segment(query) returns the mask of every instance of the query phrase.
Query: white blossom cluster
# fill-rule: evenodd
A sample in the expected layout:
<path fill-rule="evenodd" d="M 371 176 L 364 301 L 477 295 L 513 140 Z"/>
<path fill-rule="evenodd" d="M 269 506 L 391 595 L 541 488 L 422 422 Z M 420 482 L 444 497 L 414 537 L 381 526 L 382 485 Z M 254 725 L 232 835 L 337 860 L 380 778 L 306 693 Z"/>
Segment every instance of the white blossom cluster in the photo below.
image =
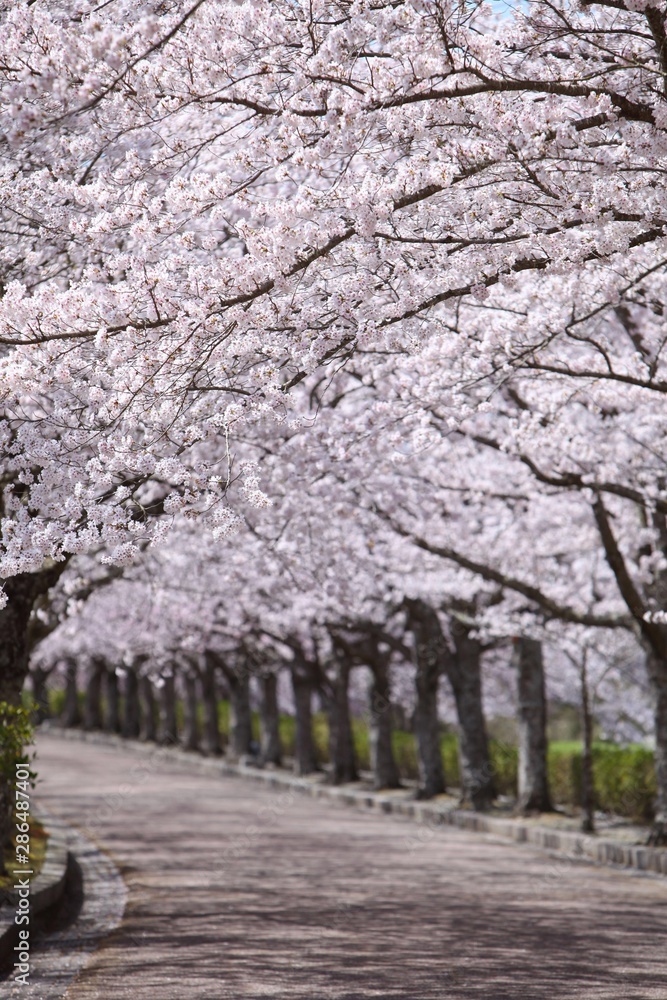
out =
<path fill-rule="evenodd" d="M 2 473 L 0 576 L 5 580 L 92 552 L 122 568 L 140 562 L 149 543 L 169 553 L 169 529 L 194 561 L 193 544 L 227 568 L 226 599 L 191 614 L 228 633 L 261 615 L 266 628 L 285 639 L 354 615 L 391 620 L 403 596 L 420 594 L 444 610 L 461 599 L 473 608 L 479 633 L 491 642 L 525 630 L 563 648 L 574 628 L 608 637 L 598 643 L 622 662 L 628 635 L 667 670 L 667 479 L 665 475 L 667 164 L 664 34 L 651 3 L 534 3 L 500 14 L 489 5 L 439 0 L 269 0 L 102 4 L 72 1 L 12 5 L 0 13 L 0 213 L 4 235 L 0 256 L 0 434 Z"/>

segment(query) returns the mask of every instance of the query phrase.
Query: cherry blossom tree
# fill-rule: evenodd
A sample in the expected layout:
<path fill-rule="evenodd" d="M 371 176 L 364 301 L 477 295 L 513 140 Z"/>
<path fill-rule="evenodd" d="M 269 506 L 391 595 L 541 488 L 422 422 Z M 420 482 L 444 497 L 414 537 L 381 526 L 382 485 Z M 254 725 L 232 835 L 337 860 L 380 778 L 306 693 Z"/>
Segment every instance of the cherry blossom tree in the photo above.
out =
<path fill-rule="evenodd" d="M 215 509 L 225 528 L 232 517 L 222 502 L 230 472 L 196 445 L 225 433 L 250 410 L 284 410 L 287 390 L 320 366 L 357 351 L 420 343 L 433 327 L 454 320 L 462 302 L 521 303 L 519 330 L 497 324 L 482 345 L 481 372 L 495 369 L 499 349 L 509 364 L 565 332 L 574 306 L 577 322 L 641 284 L 662 235 L 659 170 L 651 169 L 661 151 L 661 35 L 652 9 L 627 11 L 601 4 L 557 10 L 543 3 L 509 17 L 443 3 L 365 4 L 201 3 L 131 9 L 127 4 L 18 5 L 4 16 L 2 67 L 5 117 L 3 208 L 11 238 L 5 252 L 6 281 L 0 319 L 5 355 L 6 446 L 10 453 L 5 573 L 27 572 L 104 537 L 116 559 L 130 558 L 137 513 L 159 506 Z M 264 502 L 252 476 L 246 498 Z M 458 339 L 458 356 L 467 358 L 466 333 Z"/>
<path fill-rule="evenodd" d="M 275 581 L 295 577 L 293 609 L 261 599 L 262 625 L 312 666 L 314 626 L 358 618 L 379 624 L 398 596 L 429 603 L 444 617 L 462 600 L 476 607 L 472 634 L 521 635 L 551 622 L 633 632 L 645 648 L 654 695 L 658 794 L 655 839 L 664 839 L 667 820 L 667 626 L 664 622 L 667 496 L 664 478 L 665 118 L 666 34 L 660 11 L 645 2 L 534 3 L 500 14 L 486 5 L 419 0 L 394 3 L 270 0 L 133 5 L 19 3 L 1 14 L 0 111 L 6 124 L 0 151 L 0 208 L 7 241 L 0 255 L 0 439 L 3 445 L 0 574 L 5 581 L 0 696 L 16 700 L 27 666 L 29 616 L 72 557 L 93 549 L 115 564 L 129 564 L 183 517 L 197 518 L 219 538 L 243 529 L 234 578 L 257 595 L 261 568 Z M 211 602 L 194 641 L 245 633 L 250 604 L 242 600 L 221 618 Z"/>

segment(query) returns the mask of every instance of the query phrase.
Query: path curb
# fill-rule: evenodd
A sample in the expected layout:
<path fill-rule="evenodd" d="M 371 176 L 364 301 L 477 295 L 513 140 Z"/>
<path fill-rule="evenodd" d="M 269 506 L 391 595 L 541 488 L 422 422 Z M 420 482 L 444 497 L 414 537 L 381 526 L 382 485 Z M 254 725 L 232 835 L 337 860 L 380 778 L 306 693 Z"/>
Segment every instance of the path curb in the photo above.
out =
<path fill-rule="evenodd" d="M 44 820 L 48 835 L 46 854 L 42 869 L 30 885 L 30 916 L 34 917 L 59 901 L 64 891 L 69 857 L 68 842 L 68 827 L 60 821 L 48 815 Z M 18 926 L 15 922 L 16 908 L 19 898 L 17 890 L 4 890 L 0 895 L 0 963 L 6 963 L 18 939 Z"/>
<path fill-rule="evenodd" d="M 518 820 L 489 816 L 464 810 L 444 808 L 436 803 L 427 803 L 397 798 L 381 792 L 326 785 L 321 782 L 321 776 L 310 779 L 275 770 L 233 763 L 219 757 L 206 757 L 175 747 L 124 739 L 114 734 L 48 727 L 43 730 L 46 735 L 121 748 L 129 746 L 143 755 L 156 757 L 198 773 L 234 777 L 242 777 L 261 782 L 275 789 L 291 790 L 317 798 L 334 800 L 343 805 L 407 817 L 431 828 L 447 825 L 472 832 L 488 834 L 519 843 L 524 843 L 565 856 L 566 860 L 591 860 L 599 864 L 617 866 L 667 876 L 667 850 L 629 844 L 595 836 L 531 825 Z"/>

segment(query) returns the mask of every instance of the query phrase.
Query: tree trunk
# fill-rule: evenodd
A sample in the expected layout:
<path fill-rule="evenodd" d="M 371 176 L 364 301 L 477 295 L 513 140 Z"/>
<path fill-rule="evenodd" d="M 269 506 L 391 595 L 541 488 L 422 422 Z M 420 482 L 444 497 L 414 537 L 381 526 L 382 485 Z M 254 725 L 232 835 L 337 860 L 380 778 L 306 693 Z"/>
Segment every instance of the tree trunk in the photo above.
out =
<path fill-rule="evenodd" d="M 73 728 L 80 724 L 81 719 L 78 694 L 77 679 L 78 669 L 76 661 L 72 660 L 68 660 L 66 664 L 65 689 L 65 697 L 63 711 L 61 718 L 61 723 L 64 728 Z"/>
<path fill-rule="evenodd" d="M 105 690 L 106 710 L 104 726 L 105 730 L 112 733 L 119 733 L 121 728 L 120 717 L 119 685 L 118 677 L 114 668 L 110 666 L 105 673 Z"/>
<path fill-rule="evenodd" d="M 654 846 L 667 846 L 667 626 L 654 621 L 647 613 L 651 609 L 636 587 L 615 537 L 612 520 L 599 493 L 591 505 L 607 561 L 614 575 L 621 594 L 640 631 L 647 656 L 647 667 L 654 700 L 655 737 L 656 741 L 655 758 L 655 770 L 657 790 L 655 805 L 655 819 L 648 843 Z M 664 608 L 667 589 L 667 573 L 663 569 L 647 588 L 649 599 L 657 602 L 659 608 Z M 667 556 L 667 521 L 664 514 L 654 508 L 652 522 L 657 532 L 663 556 Z"/>
<path fill-rule="evenodd" d="M 539 641 L 522 637 L 515 640 L 515 660 L 517 668 L 519 757 L 518 776 L 518 810 L 525 815 L 532 812 L 548 812 L 553 810 L 548 783 L 546 722 L 547 715 L 542 647 Z"/>
<path fill-rule="evenodd" d="M 138 679 L 136 673 L 133 669 L 128 669 L 125 679 L 124 700 L 124 711 L 122 731 L 122 735 L 126 738 L 137 739 L 140 732 L 140 709 L 138 685 Z"/>
<path fill-rule="evenodd" d="M 657 790 L 655 804 L 655 817 L 648 843 L 654 846 L 667 846 L 667 660 L 650 651 L 648 655 L 647 662 L 654 700 L 655 737 L 656 741 L 655 754 L 655 769 Z"/>
<path fill-rule="evenodd" d="M 369 722 L 369 735 L 371 766 L 373 773 L 373 789 L 396 788 L 401 787 L 398 769 L 393 753 L 392 736 L 392 708 L 390 698 L 390 689 L 389 668 L 387 663 L 377 659 L 371 667 L 371 681 L 369 687 L 370 715 Z"/>
<path fill-rule="evenodd" d="M 277 766 L 281 765 L 281 747 L 279 729 L 279 715 L 277 695 L 277 688 L 278 678 L 275 672 L 261 675 L 261 689 L 262 693 L 260 709 L 261 734 L 260 747 L 261 760 L 263 764 L 271 764 Z"/>
<path fill-rule="evenodd" d="M 294 770 L 297 775 L 306 775 L 318 770 L 312 731 L 312 682 L 311 677 L 297 667 L 292 666 L 290 670 L 294 696 L 296 721 L 296 732 Z"/>
<path fill-rule="evenodd" d="M 357 781 L 358 777 L 349 704 L 349 681 L 351 670 L 350 664 L 341 658 L 337 658 L 333 667 L 333 676 L 327 702 L 329 722 L 329 746 L 331 766 L 331 782 L 336 785 Z"/>
<path fill-rule="evenodd" d="M 169 674 L 163 677 L 163 684 L 160 690 L 160 744 L 169 745 L 176 743 L 178 738 L 178 732 L 176 706 L 175 678 L 173 674 Z"/>
<path fill-rule="evenodd" d="M 201 671 L 201 690 L 203 709 L 204 731 L 204 749 L 207 754 L 215 756 L 220 755 L 222 751 L 222 747 L 219 724 L 218 697 L 216 679 L 216 663 L 211 655 L 204 655 Z"/>
<path fill-rule="evenodd" d="M 451 622 L 451 632 L 454 644 L 455 656 L 445 659 L 445 671 L 451 684 L 455 699 L 459 733 L 459 760 L 462 798 L 463 802 L 471 805 L 477 811 L 484 811 L 490 807 L 495 797 L 495 792 L 482 699 L 481 668 L 482 649 L 480 643 L 470 635 L 471 627 L 454 617 Z"/>
<path fill-rule="evenodd" d="M 28 670 L 29 652 L 29 623 L 34 603 L 39 596 L 47 592 L 56 582 L 65 567 L 66 561 L 49 569 L 33 573 L 19 574 L 4 581 L 3 589 L 7 597 L 7 604 L 0 612 L 0 634 L 2 638 L 0 645 L 0 701 L 16 706 L 20 704 L 22 690 Z M 6 845 L 7 830 L 1 829 L 6 821 L 11 822 L 11 812 L 14 800 L 13 780 L 0 776 L 0 849 Z"/>
<path fill-rule="evenodd" d="M 197 692 L 196 679 L 191 673 L 187 672 L 184 677 L 185 696 L 184 701 L 184 722 L 183 745 L 186 750 L 197 751 L 199 748 L 199 735 L 197 713 Z"/>
<path fill-rule="evenodd" d="M 252 718 L 250 706 L 250 678 L 249 673 L 243 666 L 238 672 L 230 671 L 227 676 L 230 690 L 230 739 L 229 750 L 231 757 L 237 759 L 250 754 L 252 739 Z"/>
<path fill-rule="evenodd" d="M 142 675 L 139 680 L 139 692 L 141 704 L 141 717 L 140 738 L 145 741 L 150 741 L 154 742 L 156 739 L 156 709 L 155 700 L 152 682 L 148 676 Z"/>
<path fill-rule="evenodd" d="M 102 715 L 101 702 L 102 680 L 104 668 L 101 663 L 93 662 L 90 667 L 84 698 L 83 728 L 88 731 L 102 729 Z"/>
<path fill-rule="evenodd" d="M 5 580 L 3 588 L 8 600 L 7 604 L 0 612 L 0 634 L 2 638 L 0 645 L 0 702 L 4 701 L 17 706 L 20 702 L 22 689 L 28 672 L 28 626 L 35 599 L 55 583 L 62 570 L 58 567 L 57 575 L 52 571 L 20 574 Z"/>
<path fill-rule="evenodd" d="M 594 811 L 594 786 L 592 760 L 592 750 L 593 722 L 590 710 L 587 672 L 586 651 L 583 649 L 580 670 L 583 735 L 582 776 L 582 820 L 581 827 L 583 832 L 590 833 L 595 832 Z"/>
<path fill-rule="evenodd" d="M 55 584 L 67 563 L 63 561 L 46 570 L 41 570 L 37 573 L 21 573 L 4 580 L 3 589 L 7 597 L 7 604 L 0 612 L 0 688 L 0 702 L 4 701 L 11 705 L 19 705 L 27 673 L 30 647 L 28 628 L 33 607 L 37 598 Z M 0 777 L 0 847 L 0 851 L 6 844 L 7 831 L 1 830 L 8 816 L 11 823 L 11 810 L 14 799 L 12 779 Z"/>
<path fill-rule="evenodd" d="M 408 614 L 408 626 L 413 634 L 416 671 L 415 679 L 417 699 L 413 720 L 418 747 L 419 763 L 419 798 L 429 798 L 446 791 L 441 749 L 437 701 L 442 656 L 450 653 L 443 645 L 442 631 L 435 611 L 422 600 L 405 601 Z"/>
<path fill-rule="evenodd" d="M 420 672 L 416 678 L 417 694 L 417 702 L 413 718 L 418 747 L 419 761 L 419 798 L 430 798 L 445 791 L 446 789 L 440 742 L 440 728 L 437 710 L 437 696 L 438 684 L 436 679 Z"/>
<path fill-rule="evenodd" d="M 32 691 L 32 697 L 34 705 L 35 721 L 37 725 L 49 718 L 51 714 L 49 702 L 49 695 L 47 685 L 47 681 L 51 672 L 50 670 L 44 670 L 39 667 L 33 667 L 30 672 Z"/>

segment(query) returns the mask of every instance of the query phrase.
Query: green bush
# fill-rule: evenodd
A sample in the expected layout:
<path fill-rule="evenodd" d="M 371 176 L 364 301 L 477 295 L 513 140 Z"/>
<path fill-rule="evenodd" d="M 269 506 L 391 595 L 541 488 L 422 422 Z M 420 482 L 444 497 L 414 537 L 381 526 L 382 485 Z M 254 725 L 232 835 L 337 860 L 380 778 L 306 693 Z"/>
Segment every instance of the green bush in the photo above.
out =
<path fill-rule="evenodd" d="M 32 756 L 27 749 L 33 742 L 34 730 L 29 709 L 22 706 L 15 706 L 3 701 L 0 705 L 0 780 L 14 784 L 16 767 L 22 764 L 30 769 Z"/>
<path fill-rule="evenodd" d="M 607 746 L 603 755 L 599 748 L 593 752 L 593 761 L 596 789 L 596 797 L 599 808 L 626 815 L 638 820 L 651 821 L 654 816 L 654 802 L 657 790 L 656 783 L 654 753 L 646 747 L 640 746 L 617 747 Z"/>
<path fill-rule="evenodd" d="M 621 747 L 598 740 L 593 746 L 595 808 L 642 822 L 649 822 L 653 817 L 653 805 L 656 789 L 653 751 L 640 745 Z M 579 805 L 581 801 L 582 746 L 579 740 L 550 742 L 548 753 L 548 773 L 553 801 L 559 805 Z M 512 797 L 517 795 L 518 748 L 504 740 L 491 739 L 488 744 L 497 794 Z M 418 757 L 416 739 L 411 732 L 395 729 L 392 734 L 393 750 L 401 777 L 408 780 L 418 780 Z M 441 749 L 447 787 L 457 787 L 460 780 L 458 753 L 458 738 L 455 732 L 444 732 L 441 738 Z M 352 721 L 354 742 L 359 766 L 362 770 L 370 770 L 370 743 L 367 719 L 355 717 Z M 313 737 L 318 763 L 329 763 L 329 729 L 326 714 L 316 711 L 313 715 Z M 279 730 L 283 753 L 289 757 L 295 753 L 296 722 L 293 716 L 280 715 Z M 230 727 L 230 708 L 227 699 L 219 702 L 220 729 L 223 737 L 228 738 Z M 56 718 L 64 706 L 64 691 L 52 690 L 50 696 L 52 713 Z M 13 709 L 22 720 L 24 742 L 30 742 L 29 713 L 24 709 Z M 253 736 L 259 740 L 260 725 L 258 713 L 253 712 Z M 180 700 L 177 704 L 177 714 L 180 728 L 183 721 L 183 706 Z M 0 742 L 0 755 L 5 752 Z"/>
<path fill-rule="evenodd" d="M 411 780 L 416 780 L 418 777 L 418 761 L 416 741 L 412 734 L 403 730 L 394 730 L 392 734 L 392 745 L 399 772 L 402 777 Z"/>
<path fill-rule="evenodd" d="M 612 812 L 639 822 L 650 822 L 653 817 L 653 804 L 656 792 L 656 787 L 653 751 L 640 745 L 621 747 L 610 743 L 598 742 L 593 744 L 592 753 L 594 793 L 595 808 L 607 812 Z M 561 804 L 579 804 L 581 800 L 582 774 L 582 747 L 577 743 L 550 744 L 548 756 L 549 778 L 554 802 Z"/>
<path fill-rule="evenodd" d="M 489 743 L 489 753 L 493 769 L 493 777 L 497 794 L 515 797 L 517 793 L 518 781 L 518 747 L 499 740 L 491 739 Z"/>
<path fill-rule="evenodd" d="M 593 763 L 596 808 L 643 822 L 651 820 L 655 787 L 655 777 L 652 751 L 642 746 L 619 747 L 609 743 L 597 742 L 593 749 Z M 564 741 L 550 744 L 548 752 L 548 774 L 554 802 L 561 805 L 579 805 L 581 801 L 581 771 L 582 749 L 579 741 Z M 488 745 L 497 794 L 516 797 L 518 780 L 518 747 L 503 741 L 491 739 Z M 402 778 L 409 780 L 418 779 L 418 758 L 416 740 L 413 734 L 402 730 L 394 730 L 392 736 L 394 754 Z M 446 780 L 448 787 L 457 787 L 460 780 L 458 753 L 458 736 L 453 732 L 445 732 L 441 739 L 441 750 Z M 362 770 L 370 768 L 370 752 L 368 727 L 364 719 L 353 719 L 353 736 L 359 765 Z M 329 762 L 328 723 L 325 713 L 313 713 L 313 734 L 318 760 L 322 763 Z M 284 714 L 280 720 L 280 733 L 284 754 L 293 756 L 295 741 L 295 719 Z"/>
<path fill-rule="evenodd" d="M 329 762 L 329 731 L 327 719 L 325 713 L 315 712 L 312 717 L 312 731 L 316 760 L 320 764 Z M 279 732 L 283 754 L 289 757 L 295 756 L 296 742 L 296 719 L 288 715 L 281 715 L 279 721 Z"/>
<path fill-rule="evenodd" d="M 4 701 L 0 703 L 0 874 L 4 873 L 5 867 L 4 863 L 5 853 L 11 845 L 11 836 L 14 829 L 13 825 L 17 766 L 22 765 L 28 770 L 30 784 L 34 783 L 35 775 L 31 768 L 32 756 L 27 749 L 33 741 L 33 729 L 30 710 L 22 706 L 15 706 Z"/>
<path fill-rule="evenodd" d="M 280 715 L 279 722 L 279 732 L 281 747 L 284 754 L 293 758 L 295 752 L 296 738 L 296 721 L 294 717 L 287 715 Z"/>
<path fill-rule="evenodd" d="M 448 786 L 458 787 L 460 783 L 460 776 L 458 738 L 456 734 L 452 732 L 446 732 L 441 738 L 441 753 L 446 784 Z"/>
<path fill-rule="evenodd" d="M 59 688 L 57 689 L 50 689 L 48 693 L 50 714 L 54 718 L 58 718 L 64 713 L 65 699 L 65 690 Z"/>
<path fill-rule="evenodd" d="M 370 735 L 369 728 L 366 722 L 363 718 L 353 718 L 352 723 L 353 739 L 358 767 L 362 770 L 366 770 L 370 769 Z"/>
<path fill-rule="evenodd" d="M 218 703 L 218 718 L 220 733 L 226 741 L 229 738 L 230 726 L 230 706 L 228 700 L 220 700 Z M 179 727 L 182 725 L 181 718 L 178 716 L 183 714 L 182 702 L 177 702 L 177 720 Z"/>

